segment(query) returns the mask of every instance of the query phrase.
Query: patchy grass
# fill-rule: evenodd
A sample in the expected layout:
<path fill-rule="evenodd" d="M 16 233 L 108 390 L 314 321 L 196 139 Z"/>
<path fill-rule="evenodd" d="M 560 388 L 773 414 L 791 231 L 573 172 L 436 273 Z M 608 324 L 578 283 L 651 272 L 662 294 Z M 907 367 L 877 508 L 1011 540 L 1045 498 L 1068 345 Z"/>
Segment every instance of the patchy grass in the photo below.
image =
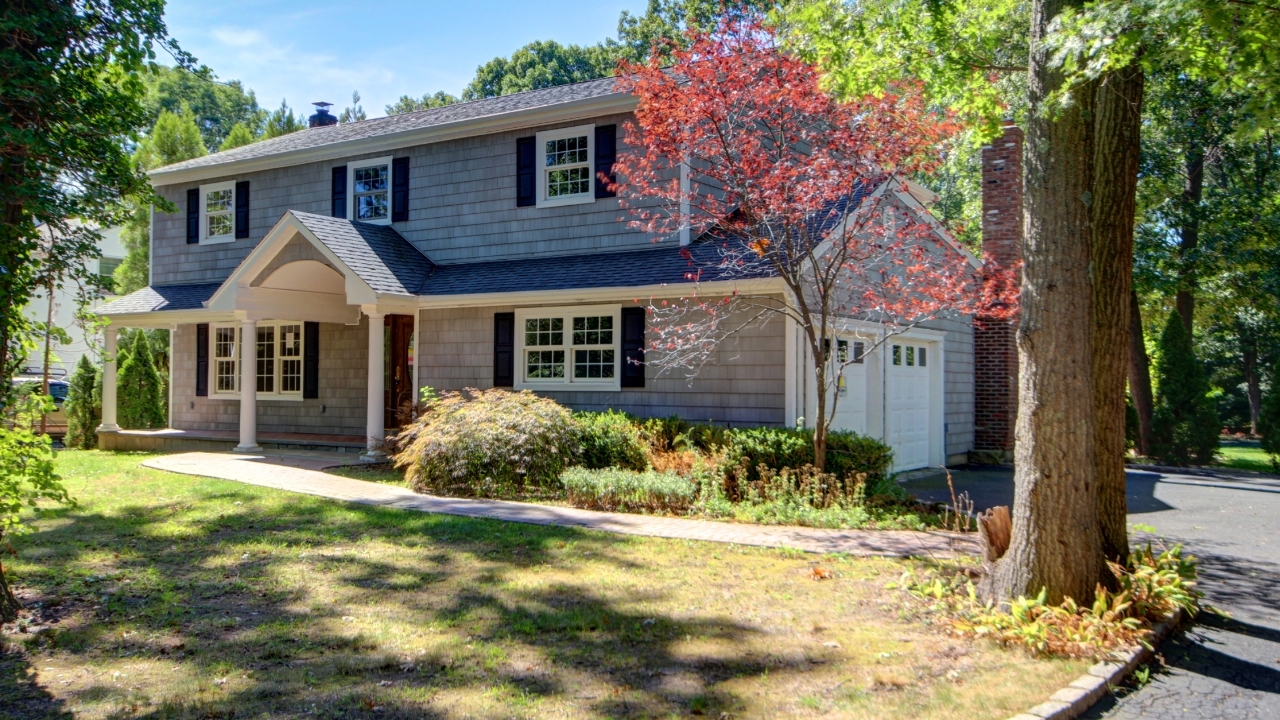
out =
<path fill-rule="evenodd" d="M 38 533 L 15 542 L 20 555 L 7 563 L 30 610 L 30 633 L 7 633 L 0 661 L 0 691 L 8 718 L 321 718 L 724 717 L 783 717 L 833 713 L 856 718 L 1005 718 L 1040 702 L 1081 672 L 1085 663 L 1035 660 L 1020 652 L 951 637 L 910 621 L 900 593 L 884 588 L 914 563 L 636 537 L 436 515 L 349 504 L 228 482 L 141 469 L 138 455 L 66 451 L 57 462 L 80 506 L 47 514 Z M 829 581 L 807 579 L 817 563 L 834 572 Z"/>
<path fill-rule="evenodd" d="M 1275 473 L 1277 470 L 1270 456 L 1259 447 L 1257 443 L 1247 444 L 1231 444 L 1223 443 L 1218 452 L 1219 464 L 1226 467 L 1269 473 Z"/>

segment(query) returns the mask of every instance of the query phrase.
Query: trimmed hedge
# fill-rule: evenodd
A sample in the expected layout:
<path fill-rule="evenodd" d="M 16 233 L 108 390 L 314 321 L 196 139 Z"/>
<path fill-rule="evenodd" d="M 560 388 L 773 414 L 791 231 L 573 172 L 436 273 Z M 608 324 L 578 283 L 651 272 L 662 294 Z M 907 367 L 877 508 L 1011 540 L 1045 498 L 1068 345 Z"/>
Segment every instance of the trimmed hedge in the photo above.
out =
<path fill-rule="evenodd" d="M 579 427 L 581 448 L 580 457 L 582 466 L 591 469 L 598 469 L 614 467 L 643 472 L 649 466 L 648 445 L 641 433 L 638 421 L 635 417 L 619 411 L 610 410 L 605 412 L 578 412 L 573 415 Z"/>
<path fill-rule="evenodd" d="M 560 481 L 566 492 L 568 501 L 578 507 L 611 511 L 663 511 L 681 513 L 687 511 L 697 500 L 698 490 L 693 480 L 674 473 L 660 473 L 653 471 L 637 472 L 615 468 L 593 470 L 581 467 L 571 467 L 561 474 Z"/>
<path fill-rule="evenodd" d="M 813 430 L 788 428 L 753 428 L 729 431 L 724 466 L 731 472 L 745 473 L 738 482 L 753 482 L 760 479 L 759 469 L 761 465 L 777 470 L 786 468 L 797 469 L 814 464 Z M 828 433 L 825 472 L 842 479 L 865 475 L 863 479 L 868 488 L 878 487 L 886 477 L 893 460 L 892 449 L 880 441 L 848 431 L 833 431 Z"/>

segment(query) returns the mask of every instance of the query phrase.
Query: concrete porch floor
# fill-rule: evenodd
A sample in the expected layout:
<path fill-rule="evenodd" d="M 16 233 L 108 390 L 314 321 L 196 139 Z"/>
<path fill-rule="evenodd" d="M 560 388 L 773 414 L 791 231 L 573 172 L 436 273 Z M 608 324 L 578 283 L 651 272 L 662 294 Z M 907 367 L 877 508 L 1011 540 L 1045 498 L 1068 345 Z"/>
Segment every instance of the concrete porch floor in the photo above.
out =
<path fill-rule="evenodd" d="M 151 430 L 138 430 L 98 431 L 99 447 L 105 450 L 178 452 L 176 451 L 224 451 L 233 449 L 239 441 L 238 431 L 189 430 L 166 428 Z M 265 450 L 316 451 L 357 455 L 365 450 L 366 445 L 365 438 L 361 436 L 302 433 L 259 432 L 257 436 L 258 444 Z"/>

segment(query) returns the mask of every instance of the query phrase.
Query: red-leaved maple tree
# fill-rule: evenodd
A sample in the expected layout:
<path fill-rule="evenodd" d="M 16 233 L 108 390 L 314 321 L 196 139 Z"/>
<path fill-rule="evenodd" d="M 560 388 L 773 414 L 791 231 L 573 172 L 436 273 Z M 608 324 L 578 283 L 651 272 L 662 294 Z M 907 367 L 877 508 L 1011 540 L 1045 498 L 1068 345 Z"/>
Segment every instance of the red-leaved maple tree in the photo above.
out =
<path fill-rule="evenodd" d="M 978 315 L 1004 319 L 1016 312 L 1016 289 L 1010 269 L 986 268 L 954 241 L 909 191 L 906 176 L 933 168 L 941 159 L 941 149 L 958 129 L 950 117 L 929 109 L 915 86 L 903 85 L 851 102 L 839 102 L 823 91 L 816 69 L 781 50 L 771 29 L 750 14 L 729 16 L 711 33 L 690 32 L 688 48 L 672 51 L 672 65 L 621 63 L 616 83 L 639 100 L 616 163 L 616 189 L 632 216 L 632 226 L 672 242 L 681 241 L 695 289 L 678 301 L 651 301 L 646 362 L 664 371 L 681 367 L 695 372 L 727 337 L 778 315 L 791 318 L 802 331 L 816 380 L 816 417 L 811 418 L 817 467 L 824 466 L 828 430 L 840 396 L 831 389 L 855 357 L 853 352 L 832 358 L 837 338 L 859 337 L 868 354 L 893 336 L 927 321 Z M 703 295 L 700 284 L 713 281 L 718 289 Z"/>

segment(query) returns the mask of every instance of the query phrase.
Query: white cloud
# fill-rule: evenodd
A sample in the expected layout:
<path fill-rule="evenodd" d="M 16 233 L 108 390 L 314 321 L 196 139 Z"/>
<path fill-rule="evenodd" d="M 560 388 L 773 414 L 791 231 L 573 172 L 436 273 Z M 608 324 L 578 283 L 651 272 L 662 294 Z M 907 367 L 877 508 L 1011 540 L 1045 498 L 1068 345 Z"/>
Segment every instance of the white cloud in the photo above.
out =
<path fill-rule="evenodd" d="M 243 47 L 255 45 L 262 45 L 266 43 L 266 38 L 262 33 L 256 30 L 231 27 L 218 27 L 211 31 L 214 38 L 223 44 L 239 47 Z"/>

